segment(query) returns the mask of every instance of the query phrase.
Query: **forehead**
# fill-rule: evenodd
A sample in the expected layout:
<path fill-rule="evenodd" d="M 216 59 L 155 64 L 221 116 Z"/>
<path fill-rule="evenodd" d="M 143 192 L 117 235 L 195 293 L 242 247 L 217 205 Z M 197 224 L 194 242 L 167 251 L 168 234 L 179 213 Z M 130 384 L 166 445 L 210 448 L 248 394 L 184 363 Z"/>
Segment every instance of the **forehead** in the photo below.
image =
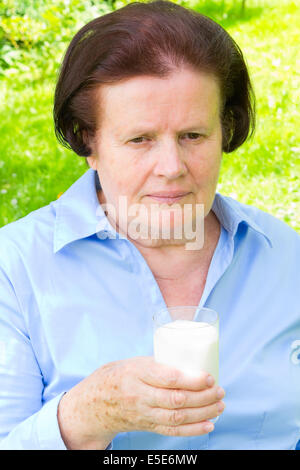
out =
<path fill-rule="evenodd" d="M 101 85 L 98 95 L 102 111 L 101 124 L 112 126 L 116 128 L 120 124 L 124 127 L 132 124 L 147 123 L 159 124 L 167 120 L 169 124 L 180 125 L 181 120 L 203 120 L 203 123 L 215 119 L 220 107 L 220 88 L 217 79 L 212 75 L 202 72 L 195 71 L 187 68 L 172 71 L 168 77 L 163 78 L 151 76 L 139 76 L 130 78 L 117 83 Z"/>

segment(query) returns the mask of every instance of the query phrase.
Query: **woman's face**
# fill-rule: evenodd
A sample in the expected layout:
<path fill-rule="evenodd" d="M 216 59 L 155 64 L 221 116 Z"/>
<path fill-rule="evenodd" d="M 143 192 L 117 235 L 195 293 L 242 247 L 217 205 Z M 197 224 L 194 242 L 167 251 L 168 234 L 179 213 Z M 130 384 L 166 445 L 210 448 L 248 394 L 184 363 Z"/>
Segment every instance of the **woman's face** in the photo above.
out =
<path fill-rule="evenodd" d="M 176 70 L 165 79 L 149 76 L 134 77 L 115 84 L 103 85 L 98 91 L 101 102 L 101 123 L 95 137 L 90 143 L 93 155 L 87 158 L 90 166 L 98 172 L 102 190 L 98 196 L 101 204 L 112 204 L 115 209 L 115 215 L 109 214 L 108 219 L 115 218 L 118 230 L 130 236 L 128 225 L 140 214 L 139 220 L 144 231 L 156 225 L 156 229 L 161 228 L 166 216 L 170 216 L 171 232 L 175 225 L 183 222 L 183 213 L 184 205 L 189 204 L 192 210 L 189 216 L 195 223 L 196 213 L 196 204 L 204 204 L 204 217 L 210 212 L 215 193 L 222 156 L 222 133 L 219 115 L 220 103 L 219 85 L 213 77 L 187 68 Z M 160 241 L 138 240 L 147 246 L 156 246 L 169 243 L 160 237 Z M 120 196 L 125 196 L 128 210 L 119 214 L 120 204 Z M 187 195 L 174 199 L 158 198 L 162 195 L 172 196 L 175 192 Z M 130 212 L 129 208 L 134 204 L 138 204 L 141 212 Z M 150 215 L 153 208 L 159 216 L 154 220 Z M 179 244 L 187 242 L 184 238 L 172 243 Z"/>

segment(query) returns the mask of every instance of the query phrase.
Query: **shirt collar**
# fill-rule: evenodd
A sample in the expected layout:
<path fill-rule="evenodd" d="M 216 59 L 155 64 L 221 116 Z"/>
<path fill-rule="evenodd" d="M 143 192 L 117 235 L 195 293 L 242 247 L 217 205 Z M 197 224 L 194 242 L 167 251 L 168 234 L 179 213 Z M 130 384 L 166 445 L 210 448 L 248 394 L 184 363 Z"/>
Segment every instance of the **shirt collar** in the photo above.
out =
<path fill-rule="evenodd" d="M 104 232 L 113 237 L 118 239 L 119 235 L 111 225 L 107 218 L 103 209 L 99 203 L 96 188 L 101 188 L 97 180 L 95 170 L 89 169 L 58 199 L 50 204 L 55 208 L 56 216 L 54 230 L 54 243 L 53 248 L 55 253 L 68 244 L 74 241 L 88 237 L 95 234 L 101 239 L 101 234 Z M 265 237 L 272 247 L 271 240 L 257 223 L 246 213 L 241 204 L 231 198 L 216 193 L 212 208 L 219 220 L 222 226 L 228 231 L 233 239 L 240 223 L 244 222 L 255 231 Z"/>
<path fill-rule="evenodd" d="M 239 225 L 243 222 L 257 233 L 265 237 L 265 238 L 272 248 L 272 241 L 263 229 L 246 211 L 247 206 L 243 207 L 243 205 L 237 201 L 228 196 L 224 196 L 217 192 L 215 195 L 214 201 L 212 207 L 213 211 L 219 220 L 221 224 L 228 232 L 231 237 L 234 238 L 238 229 Z"/>
<path fill-rule="evenodd" d="M 56 212 L 56 216 L 54 230 L 54 243 L 53 248 L 55 253 L 68 244 L 74 241 L 96 234 L 101 238 L 101 233 L 106 232 L 113 235 L 114 239 L 119 236 L 109 222 L 99 202 L 97 195 L 95 181 L 95 170 L 89 169 L 64 193 L 58 199 L 50 204 L 54 206 Z"/>

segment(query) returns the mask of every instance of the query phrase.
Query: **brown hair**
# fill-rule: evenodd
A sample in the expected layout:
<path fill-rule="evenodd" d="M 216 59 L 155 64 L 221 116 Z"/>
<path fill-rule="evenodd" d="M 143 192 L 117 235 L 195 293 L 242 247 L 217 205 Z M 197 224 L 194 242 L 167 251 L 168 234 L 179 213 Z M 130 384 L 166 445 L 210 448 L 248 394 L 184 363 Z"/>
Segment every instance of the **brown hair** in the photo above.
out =
<path fill-rule="evenodd" d="M 177 67 L 191 65 L 194 69 L 213 74 L 218 80 L 220 86 L 222 105 L 220 111 L 223 137 L 222 148 L 224 152 L 229 153 L 236 149 L 247 139 L 250 130 L 252 135 L 255 128 L 255 97 L 244 58 L 240 48 L 226 31 L 217 23 L 208 17 L 193 10 L 168 1 L 156 0 L 148 2 L 135 2 L 91 21 L 76 33 L 68 47 L 61 66 L 56 86 L 53 111 L 56 136 L 62 145 L 73 150 L 80 156 L 89 157 L 91 150 L 84 140 L 84 134 L 94 135 L 99 126 L 96 118 L 95 93 L 101 84 L 111 83 L 139 75 L 149 75 L 165 78 Z"/>

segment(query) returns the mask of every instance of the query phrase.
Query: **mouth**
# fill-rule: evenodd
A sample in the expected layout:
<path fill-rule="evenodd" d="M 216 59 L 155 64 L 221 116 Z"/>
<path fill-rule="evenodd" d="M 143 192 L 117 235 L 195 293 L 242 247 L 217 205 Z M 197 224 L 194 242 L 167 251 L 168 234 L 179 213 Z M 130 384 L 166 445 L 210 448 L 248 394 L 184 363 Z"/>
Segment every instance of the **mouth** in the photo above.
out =
<path fill-rule="evenodd" d="M 158 202 L 163 203 L 172 204 L 181 200 L 185 197 L 191 193 L 189 191 L 188 193 L 184 193 L 175 195 L 174 196 L 168 195 L 151 195 L 151 194 L 146 196 Z"/>

